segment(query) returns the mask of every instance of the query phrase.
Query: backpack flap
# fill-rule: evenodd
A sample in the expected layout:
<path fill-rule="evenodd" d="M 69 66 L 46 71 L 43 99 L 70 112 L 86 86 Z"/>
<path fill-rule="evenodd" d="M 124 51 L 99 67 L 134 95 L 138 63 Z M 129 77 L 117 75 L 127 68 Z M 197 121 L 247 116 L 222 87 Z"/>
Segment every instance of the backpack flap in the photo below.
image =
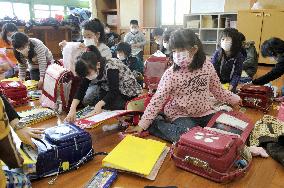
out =
<path fill-rule="evenodd" d="M 152 56 L 146 60 L 145 63 L 144 77 L 144 81 L 146 85 L 149 89 L 157 89 L 158 84 L 162 76 L 168 67 L 169 61 L 170 60 L 166 57 L 158 57 Z"/>
<path fill-rule="evenodd" d="M 273 96 L 273 92 L 271 88 L 271 87 L 266 86 L 252 85 L 246 84 L 248 85 L 245 85 L 240 88 L 241 92 L 251 93 L 260 94 L 266 95 L 270 96 L 271 94 L 271 98 Z"/>
<path fill-rule="evenodd" d="M 47 141 L 58 146 L 62 146 L 76 144 L 83 141 L 90 139 L 90 137 L 89 133 L 85 132 L 85 131 L 78 127 L 73 124 L 62 124 L 57 126 L 49 128 L 45 130 L 45 137 Z"/>
<path fill-rule="evenodd" d="M 211 119 L 207 125 L 206 128 L 210 128 L 210 130 L 213 130 L 217 132 L 221 132 L 223 134 L 239 136 L 243 143 L 245 143 L 248 137 L 254 126 L 253 122 L 246 116 L 242 113 L 233 111 L 228 112 L 224 112 L 223 111 L 216 113 Z"/>
<path fill-rule="evenodd" d="M 233 144 L 234 144 L 235 140 L 233 136 L 225 135 L 212 131 L 204 129 L 200 127 L 195 127 L 189 131 L 181 136 L 180 139 L 179 143 L 181 146 L 185 146 L 199 150 L 205 153 L 211 154 L 216 156 L 219 157 L 225 155 L 230 149 Z"/>

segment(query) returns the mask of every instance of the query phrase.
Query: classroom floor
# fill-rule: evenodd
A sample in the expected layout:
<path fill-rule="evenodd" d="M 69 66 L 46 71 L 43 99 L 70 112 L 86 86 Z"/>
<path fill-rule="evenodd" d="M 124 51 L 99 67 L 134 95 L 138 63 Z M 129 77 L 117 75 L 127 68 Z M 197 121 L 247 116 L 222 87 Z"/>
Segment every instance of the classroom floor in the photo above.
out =
<path fill-rule="evenodd" d="M 213 188 L 217 187 L 228 188 L 284 188 L 284 168 L 278 163 L 271 158 L 264 159 L 262 158 L 253 158 L 252 166 L 246 176 L 228 184 L 218 184 L 196 175 L 182 170 L 178 168 L 176 168 L 173 162 L 168 155 L 163 164 L 155 181 L 144 179 L 137 176 L 124 173 L 119 173 L 118 178 L 112 187 L 117 188 L 142 188 L 147 185 L 162 186 L 167 186 L 174 185 L 180 188 Z M 77 170 L 59 175 L 54 185 L 49 185 L 48 182 L 51 178 L 49 177 L 33 182 L 32 185 L 35 188 L 53 187 L 54 188 L 79 188 L 84 186 L 101 167 L 101 162 L 104 156 L 99 156 L 81 167 Z M 116 131 L 106 132 L 102 131 L 101 127 L 94 129 L 88 130 L 91 134 L 95 151 L 100 151 L 109 152 L 121 141 Z M 245 113 L 255 122 L 263 116 L 263 113 L 252 109 L 247 109 Z M 56 125 L 58 119 L 54 118 L 50 120 L 37 125 L 34 127 L 50 127 Z M 258 71 L 257 75 L 261 75 L 270 70 L 272 67 L 263 67 L 261 66 Z M 279 87 L 283 85 L 284 81 L 284 77 L 272 83 Z M 277 111 L 271 108 L 270 115 L 276 115 Z M 27 109 L 29 107 L 22 107 L 17 109 L 18 111 Z M 62 115 L 62 121 L 65 115 Z"/>

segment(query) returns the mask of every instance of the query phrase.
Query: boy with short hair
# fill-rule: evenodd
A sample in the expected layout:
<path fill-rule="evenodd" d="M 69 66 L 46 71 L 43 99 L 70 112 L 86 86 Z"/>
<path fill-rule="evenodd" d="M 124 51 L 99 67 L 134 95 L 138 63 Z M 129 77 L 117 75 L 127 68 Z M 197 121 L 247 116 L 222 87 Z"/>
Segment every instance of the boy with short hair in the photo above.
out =
<path fill-rule="evenodd" d="M 143 50 L 145 43 L 146 45 L 146 40 L 144 35 L 140 30 L 139 32 L 139 28 L 138 21 L 136 20 L 131 20 L 130 23 L 130 32 L 127 33 L 124 38 L 124 42 L 126 42 L 130 44 L 132 49 L 132 55 L 137 57 L 141 60 L 143 61 Z"/>

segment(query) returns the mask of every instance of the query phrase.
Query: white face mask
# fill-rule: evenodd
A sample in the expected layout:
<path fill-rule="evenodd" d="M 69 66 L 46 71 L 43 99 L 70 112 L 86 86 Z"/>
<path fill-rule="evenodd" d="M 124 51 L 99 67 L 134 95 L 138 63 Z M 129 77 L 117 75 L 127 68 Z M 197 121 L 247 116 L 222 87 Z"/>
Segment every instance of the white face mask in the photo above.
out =
<path fill-rule="evenodd" d="M 107 34 L 110 33 L 110 29 L 108 28 L 109 29 L 105 29 L 105 33 Z"/>
<path fill-rule="evenodd" d="M 126 59 L 124 55 L 117 54 L 117 58 L 122 61 Z"/>
<path fill-rule="evenodd" d="M 29 51 L 29 46 L 27 46 L 27 47 L 21 50 L 17 49 L 18 52 L 26 56 L 28 55 Z"/>
<path fill-rule="evenodd" d="M 7 40 L 11 42 L 12 42 L 12 37 L 7 36 Z"/>
<path fill-rule="evenodd" d="M 221 47 L 225 52 L 229 52 L 231 50 L 232 42 L 231 40 L 223 40 L 225 41 L 221 41 Z"/>
<path fill-rule="evenodd" d="M 93 45 L 96 46 L 95 40 L 91 38 L 83 38 L 85 46 L 89 46 Z"/>
<path fill-rule="evenodd" d="M 175 64 L 182 68 L 184 68 L 188 67 L 188 65 L 192 60 L 193 59 L 189 56 L 189 52 L 187 51 L 183 51 L 181 52 L 173 52 L 173 60 Z"/>
<path fill-rule="evenodd" d="M 87 76 L 86 77 L 87 79 L 92 80 L 96 79 L 97 78 L 97 74 L 95 73 Z"/>
<path fill-rule="evenodd" d="M 131 32 L 135 34 L 138 32 L 138 29 L 130 29 Z"/>
<path fill-rule="evenodd" d="M 163 42 L 163 47 L 168 50 L 169 48 L 169 43 L 167 43 Z"/>

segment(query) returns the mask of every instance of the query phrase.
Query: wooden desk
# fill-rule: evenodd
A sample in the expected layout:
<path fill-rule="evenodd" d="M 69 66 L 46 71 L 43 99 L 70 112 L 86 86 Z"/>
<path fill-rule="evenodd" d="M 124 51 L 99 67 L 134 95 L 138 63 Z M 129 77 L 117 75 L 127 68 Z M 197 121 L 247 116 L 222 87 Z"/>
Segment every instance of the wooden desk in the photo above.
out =
<path fill-rule="evenodd" d="M 217 187 L 228 188 L 263 188 L 284 188 L 284 168 L 278 163 L 271 158 L 265 159 L 257 157 L 253 159 L 253 163 L 251 168 L 246 176 L 234 182 L 222 185 L 208 180 L 191 173 L 187 172 L 175 167 L 174 163 L 170 159 L 168 155 L 163 164 L 155 181 L 144 179 L 137 176 L 124 173 L 119 173 L 118 178 L 112 187 L 121 188 L 142 188 L 147 185 L 164 186 L 171 185 L 175 185 L 181 188 L 213 188 Z M 61 188 L 79 188 L 84 186 L 101 167 L 101 162 L 104 156 L 98 156 L 93 160 L 84 165 L 77 170 L 61 174 L 58 178 L 53 186 L 48 185 L 48 181 L 51 179 L 50 177 L 35 181 L 32 184 L 33 188 L 42 188 L 46 187 Z M 116 131 L 106 132 L 102 131 L 101 127 L 87 131 L 91 133 L 95 151 L 102 151 L 109 152 L 121 141 Z M 246 114 L 253 119 L 254 123 L 264 115 L 262 113 L 251 109 L 247 109 Z M 50 127 L 56 125 L 57 119 L 54 118 L 34 126 L 35 127 Z M 270 115 L 275 115 L 276 111 L 271 109 Z M 23 110 L 29 107 L 23 107 L 16 110 Z M 62 115 L 62 120 L 66 115 Z M 158 140 L 158 138 L 150 137 Z"/>

